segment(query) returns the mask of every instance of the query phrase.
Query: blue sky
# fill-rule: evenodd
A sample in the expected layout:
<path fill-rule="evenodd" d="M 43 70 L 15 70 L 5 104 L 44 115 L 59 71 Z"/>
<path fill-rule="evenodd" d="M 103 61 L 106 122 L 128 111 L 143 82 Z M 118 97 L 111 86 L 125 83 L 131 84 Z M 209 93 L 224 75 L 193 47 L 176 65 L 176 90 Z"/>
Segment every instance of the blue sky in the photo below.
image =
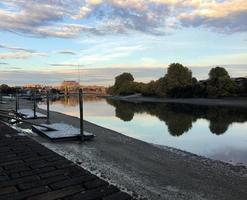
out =
<path fill-rule="evenodd" d="M 109 85 L 113 83 L 114 76 L 121 72 L 128 71 L 132 73 L 138 81 L 148 81 L 163 76 L 168 65 L 173 62 L 179 62 L 191 68 L 196 78 L 206 78 L 210 68 L 219 65 L 227 67 L 232 76 L 247 76 L 247 16 L 247 2 L 243 0 L 142 0 L 21 0 L 17 1 L 11 0 L 1 0 L 0 6 L 0 82 L 12 85 L 21 85 L 29 83 L 57 84 L 65 79 L 77 80 L 79 64 L 83 84 Z"/>

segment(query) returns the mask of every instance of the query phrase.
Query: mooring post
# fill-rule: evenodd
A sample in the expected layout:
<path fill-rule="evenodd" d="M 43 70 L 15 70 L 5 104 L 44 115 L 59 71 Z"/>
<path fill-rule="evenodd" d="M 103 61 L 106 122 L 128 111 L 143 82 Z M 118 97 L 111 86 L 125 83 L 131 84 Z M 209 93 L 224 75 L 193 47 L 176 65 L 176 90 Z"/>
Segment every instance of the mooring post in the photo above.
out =
<path fill-rule="evenodd" d="M 50 95 L 48 90 L 47 93 L 47 124 L 50 124 Z"/>
<path fill-rule="evenodd" d="M 17 108 L 19 111 L 20 107 L 20 98 L 18 93 L 17 95 Z"/>
<path fill-rule="evenodd" d="M 19 102 L 18 98 L 18 94 L 16 92 L 16 99 L 15 97 L 16 103 L 15 107 L 16 113 L 18 113 L 19 105 L 17 104 L 19 104 L 18 100 Z"/>
<path fill-rule="evenodd" d="M 84 122 L 83 117 L 83 90 L 81 89 L 79 89 L 79 101 L 80 117 L 80 129 L 81 141 L 84 141 L 84 127 L 83 120 Z"/>
<path fill-rule="evenodd" d="M 36 111 L 36 91 L 34 91 L 33 96 L 33 117 L 36 118 L 37 118 Z"/>

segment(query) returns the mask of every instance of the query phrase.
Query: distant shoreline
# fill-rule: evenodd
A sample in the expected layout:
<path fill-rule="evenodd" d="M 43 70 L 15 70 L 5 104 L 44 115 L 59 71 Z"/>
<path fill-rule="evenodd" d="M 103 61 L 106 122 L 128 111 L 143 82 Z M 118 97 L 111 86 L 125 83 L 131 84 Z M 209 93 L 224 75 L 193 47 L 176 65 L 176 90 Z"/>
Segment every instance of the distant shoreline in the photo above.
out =
<path fill-rule="evenodd" d="M 107 96 L 104 98 L 110 99 L 123 101 L 133 103 L 172 103 L 189 104 L 207 106 L 229 106 L 246 107 L 247 109 L 247 97 L 239 97 L 235 98 L 235 97 L 228 98 L 224 98 L 218 99 L 220 98 L 215 99 L 203 98 L 167 98 L 149 97 L 145 97 L 140 94 L 134 94 L 136 95 L 122 96 Z"/>

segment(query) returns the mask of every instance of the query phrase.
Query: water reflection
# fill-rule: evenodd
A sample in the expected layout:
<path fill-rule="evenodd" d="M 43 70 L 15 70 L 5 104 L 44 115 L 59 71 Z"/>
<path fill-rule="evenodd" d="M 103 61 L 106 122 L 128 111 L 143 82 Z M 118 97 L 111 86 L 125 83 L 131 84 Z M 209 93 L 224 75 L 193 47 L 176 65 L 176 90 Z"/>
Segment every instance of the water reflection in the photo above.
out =
<path fill-rule="evenodd" d="M 233 163 L 245 163 L 247 166 L 247 136 L 246 132 L 247 124 L 247 109 L 230 107 L 212 107 L 177 104 L 156 104 L 152 103 L 138 104 L 109 100 L 92 96 L 84 96 L 84 116 L 86 120 L 99 125 L 116 131 L 137 139 L 150 143 L 172 147 L 214 159 L 220 160 Z M 79 117 L 78 96 L 59 98 L 51 103 L 51 110 L 64 113 L 72 116 Z M 45 102 L 43 105 L 39 105 L 41 108 L 46 109 Z"/>
<path fill-rule="evenodd" d="M 231 124 L 235 122 L 240 122 L 242 123 L 247 121 L 247 110 L 245 109 L 234 107 L 226 107 L 202 106 L 183 104 L 151 104 L 153 103 L 137 104 L 107 99 L 107 103 L 115 107 L 115 115 L 119 118 L 124 121 L 131 121 L 134 117 L 135 114 L 141 114 L 146 113 L 150 115 L 158 117 L 162 121 L 167 125 L 169 133 L 173 136 L 180 136 L 185 133 L 189 131 L 192 127 L 193 123 L 200 119 L 205 119 L 209 121 L 209 128 L 212 133 L 218 135 L 224 134 L 228 129 Z"/>
<path fill-rule="evenodd" d="M 57 98 L 53 98 L 51 102 L 52 105 L 55 101 L 56 104 L 59 104 L 70 107 L 74 107 L 78 106 L 79 103 L 78 96 L 74 95 L 76 96 L 65 96 L 61 98 L 62 97 Z M 83 101 L 86 102 L 97 102 L 101 101 L 101 99 L 94 95 L 86 95 L 83 97 Z"/>

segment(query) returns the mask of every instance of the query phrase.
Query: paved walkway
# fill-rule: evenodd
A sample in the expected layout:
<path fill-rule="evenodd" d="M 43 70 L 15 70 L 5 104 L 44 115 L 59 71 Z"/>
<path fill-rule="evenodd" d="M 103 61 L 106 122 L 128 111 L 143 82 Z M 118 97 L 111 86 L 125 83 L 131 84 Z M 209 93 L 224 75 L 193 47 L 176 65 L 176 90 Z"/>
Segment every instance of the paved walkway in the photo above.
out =
<path fill-rule="evenodd" d="M 38 200 L 51 200 L 55 199 L 66 200 L 72 200 L 76 199 L 87 200 L 116 200 L 127 200 L 132 198 L 127 194 L 119 191 L 119 189 L 114 186 L 110 185 L 105 181 L 100 179 L 96 176 L 91 174 L 87 171 L 77 166 L 63 157 L 49 150 L 40 144 L 26 136 L 17 135 L 17 132 L 4 124 L 0 121 L 0 200 L 15 200 L 19 199 Z"/>

